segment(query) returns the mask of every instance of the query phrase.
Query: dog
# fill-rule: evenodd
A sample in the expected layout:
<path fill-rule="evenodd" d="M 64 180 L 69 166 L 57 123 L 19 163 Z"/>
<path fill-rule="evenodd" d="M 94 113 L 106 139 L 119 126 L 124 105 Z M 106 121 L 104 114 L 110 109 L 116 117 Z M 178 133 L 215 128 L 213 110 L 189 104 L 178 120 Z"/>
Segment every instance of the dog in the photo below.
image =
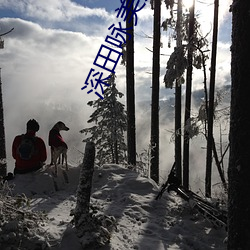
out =
<path fill-rule="evenodd" d="M 60 162 L 60 156 L 62 156 L 62 164 L 63 166 L 65 160 L 66 171 L 68 171 L 67 156 L 67 151 L 68 147 L 66 143 L 62 137 L 60 133 L 60 131 L 67 131 L 70 129 L 61 121 L 60 121 L 56 123 L 50 131 L 49 134 L 49 139 L 48 139 L 51 152 L 51 161 L 50 165 L 54 165 L 55 169 L 55 174 L 57 177 L 57 164 L 59 164 Z M 58 162 L 59 159 L 59 163 Z"/>

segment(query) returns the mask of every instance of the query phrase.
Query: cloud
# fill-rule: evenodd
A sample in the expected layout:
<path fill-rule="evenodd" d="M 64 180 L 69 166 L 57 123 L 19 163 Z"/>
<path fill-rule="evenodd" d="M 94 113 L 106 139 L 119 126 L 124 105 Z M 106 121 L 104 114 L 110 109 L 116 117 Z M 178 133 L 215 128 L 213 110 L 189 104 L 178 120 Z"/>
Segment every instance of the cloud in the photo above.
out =
<path fill-rule="evenodd" d="M 85 7 L 69 0 L 50 0 L 48 5 L 48 3 L 44 1 L 29 0 L 25 1 L 9 0 L 3 0 L 0 4 L 0 8 L 5 8 L 10 9 L 16 12 L 22 13 L 23 16 L 32 18 L 37 19 L 49 21 L 69 21 L 75 18 L 96 16 L 104 18 L 108 18 L 109 16 L 108 12 L 102 8 L 91 8 Z"/>
<path fill-rule="evenodd" d="M 13 138 L 17 134 L 25 132 L 25 124 L 29 119 L 34 118 L 38 120 L 41 128 L 38 134 L 47 142 L 47 135 L 49 130 L 58 120 L 62 120 L 70 127 L 70 131 L 64 135 L 66 141 L 69 141 L 69 148 L 77 148 L 81 150 L 83 135 L 79 134 L 79 130 L 87 126 L 87 121 L 93 110 L 88 107 L 87 102 L 97 98 L 95 95 L 88 94 L 80 88 L 84 85 L 85 80 L 100 47 L 108 33 L 108 26 L 99 35 L 88 35 L 84 33 L 50 28 L 46 28 L 36 23 L 18 18 L 2 18 L 0 21 L 2 30 L 8 30 L 14 26 L 14 31 L 4 37 L 5 47 L 1 52 L 1 61 L 5 118 L 7 152 L 10 171 L 13 167 L 13 160 L 11 156 L 11 146 Z M 146 50 L 137 42 L 136 49 L 137 55 L 141 54 L 140 59 L 144 62 L 145 67 L 137 63 L 136 69 L 138 81 L 146 75 L 147 79 L 149 74 L 145 74 L 147 58 L 149 56 L 148 64 L 151 65 L 151 58 L 152 54 L 150 51 L 145 58 L 142 52 Z M 117 65 L 117 85 L 120 91 L 125 92 L 125 66 Z M 143 87 L 136 98 L 140 99 L 146 92 L 148 97 L 150 97 L 150 87 Z M 71 154 L 71 159 L 74 158 L 75 149 Z M 92 24 L 89 24 L 89 29 L 92 29 Z M 146 83 L 141 80 L 142 85 Z M 150 78 L 147 80 L 150 85 Z M 121 101 L 126 102 L 125 98 Z"/>
<path fill-rule="evenodd" d="M 29 76 L 31 82 L 36 79 L 40 86 L 45 86 L 49 85 L 51 89 L 56 82 L 60 82 L 61 85 L 65 85 L 75 81 L 81 75 L 86 74 L 87 68 L 95 56 L 95 52 L 98 51 L 98 40 L 102 41 L 100 37 L 95 37 L 96 44 L 95 42 L 93 45 L 92 38 L 81 33 L 71 32 L 60 30 L 45 29 L 36 24 L 19 19 L 1 19 L 1 24 L 6 27 L 14 27 L 14 31 L 5 37 L 5 49 L 3 50 L 4 64 L 7 71 L 17 74 Z M 47 81 L 43 81 L 42 78 L 47 79 Z"/>
<path fill-rule="evenodd" d="M 208 34 L 212 35 L 213 26 L 214 10 L 214 1 L 204 1 L 202 2 L 196 1 L 195 11 L 198 18 L 198 20 L 201 25 L 203 32 L 204 36 Z M 225 1 L 220 1 L 219 6 L 219 17 L 218 15 L 219 29 L 227 20 L 227 26 L 229 25 L 228 21 L 229 15 L 230 17 L 231 13 L 229 13 L 229 8 L 232 1 L 230 0 L 223 0 Z"/>
<path fill-rule="evenodd" d="M 48 129 L 59 120 L 66 121 L 71 129 L 69 133 L 65 134 L 65 137 L 71 140 L 71 147 L 81 147 L 82 136 L 78 133 L 85 125 L 90 113 L 86 104 L 91 99 L 96 98 L 81 90 L 89 70 L 102 39 L 101 37 L 95 37 L 95 43 L 93 43 L 93 38 L 80 33 L 49 29 L 45 29 L 37 24 L 19 19 L 3 18 L 0 23 L 3 28 L 14 27 L 14 31 L 5 37 L 5 47 L 1 52 L 1 61 L 5 118 L 8 158 L 11 159 L 10 149 L 13 138 L 17 133 L 24 133 L 27 120 L 31 118 L 35 118 L 40 122 L 41 126 L 40 134 L 47 142 L 47 137 Z"/>
<path fill-rule="evenodd" d="M 82 136 L 78 131 L 87 126 L 87 121 L 93 110 L 86 105 L 89 100 L 97 99 L 95 95 L 87 94 L 84 90 L 80 90 L 85 80 L 100 47 L 109 33 L 108 28 L 113 22 L 117 24 L 118 20 L 114 18 L 114 14 L 107 14 L 103 9 L 87 9 L 68 1 L 52 1 L 50 6 L 30 0 L 22 1 L 5 0 L 0 2 L 0 8 L 11 8 L 21 12 L 22 19 L 18 18 L 0 18 L 1 31 L 7 31 L 14 26 L 14 31 L 4 37 L 6 47 L 0 51 L 1 55 L 2 80 L 8 159 L 9 170 L 13 169 L 13 162 L 10 151 L 13 138 L 16 134 L 25 132 L 25 125 L 28 119 L 33 118 L 37 119 L 41 125 L 41 129 L 38 134 L 47 142 L 48 131 L 57 120 L 62 120 L 70 127 L 70 131 L 64 133 L 63 135 L 71 150 L 70 155 L 70 160 L 75 163 L 79 157 L 76 152 L 75 148 L 83 151 Z M 137 112 L 136 116 L 138 143 L 138 151 L 147 147 L 150 137 L 150 118 L 152 54 L 148 49 L 152 49 L 153 39 L 146 36 L 152 36 L 152 26 L 153 12 L 147 5 L 138 15 L 138 24 L 135 28 L 135 77 Z M 172 165 L 174 152 L 173 145 L 169 143 L 170 133 L 166 130 L 172 130 L 174 125 L 166 123 L 161 128 L 161 166 L 166 169 L 167 165 Z M 228 67 L 230 60 L 228 41 L 217 45 L 220 51 L 218 60 L 219 70 L 219 84 L 224 84 L 230 73 Z M 116 69 L 117 73 L 117 86 L 126 96 L 125 67 L 119 64 Z M 165 89 L 162 83 L 168 57 L 161 56 L 161 98 L 167 99 L 169 95 L 173 95 L 174 91 Z M 202 72 L 195 71 L 194 76 L 194 89 L 203 89 L 203 84 Z M 167 36 L 163 32 L 162 37 L 163 46 L 161 54 L 171 54 L 171 49 L 167 48 Z M 138 106 L 139 101 L 147 101 L 146 107 Z M 121 101 L 125 103 L 125 98 Z"/>

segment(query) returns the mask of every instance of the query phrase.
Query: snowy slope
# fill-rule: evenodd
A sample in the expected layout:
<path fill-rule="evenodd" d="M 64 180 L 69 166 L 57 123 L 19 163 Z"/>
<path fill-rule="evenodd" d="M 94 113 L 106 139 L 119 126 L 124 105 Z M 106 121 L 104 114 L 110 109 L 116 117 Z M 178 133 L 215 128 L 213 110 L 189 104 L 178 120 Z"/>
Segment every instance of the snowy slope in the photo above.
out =
<path fill-rule="evenodd" d="M 114 216 L 116 220 L 116 228 L 112 233 L 110 244 L 102 249 L 119 250 L 127 249 L 154 250 L 170 250 L 179 249 L 186 250 L 227 249 L 223 241 L 226 236 L 225 229 L 216 229 L 212 227 L 210 223 L 206 221 L 189 208 L 188 204 L 180 198 L 174 193 L 168 194 L 166 191 L 160 200 L 154 200 L 159 190 L 156 186 L 147 179 L 142 177 L 137 173 L 117 165 L 106 165 L 101 168 L 95 170 L 94 174 L 91 203 L 103 213 L 110 216 Z M 49 170 L 40 173 L 17 176 L 14 180 L 9 182 L 9 185 L 15 185 L 14 189 L 11 193 L 25 193 L 30 199 L 30 205 L 29 210 L 38 211 L 44 211 L 49 217 L 37 226 L 40 230 L 34 227 L 29 228 L 30 234 L 39 236 L 41 240 L 46 240 L 50 246 L 44 249 L 69 250 L 78 250 L 82 249 L 71 225 L 72 216 L 70 216 L 70 211 L 75 208 L 76 201 L 75 192 L 77 187 L 79 175 L 79 167 L 71 167 L 69 173 L 69 184 L 66 184 L 60 172 L 57 181 L 59 191 L 55 192 L 52 177 Z M 0 249 L 9 250 L 6 246 L 0 241 Z M 4 233 L 0 230 L 0 239 Z"/>

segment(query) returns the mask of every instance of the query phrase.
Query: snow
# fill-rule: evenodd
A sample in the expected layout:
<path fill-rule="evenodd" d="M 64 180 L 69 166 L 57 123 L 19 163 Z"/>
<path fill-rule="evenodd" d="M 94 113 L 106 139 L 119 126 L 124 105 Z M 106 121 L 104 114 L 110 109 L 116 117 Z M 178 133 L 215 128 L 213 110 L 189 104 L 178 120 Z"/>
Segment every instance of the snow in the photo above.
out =
<path fill-rule="evenodd" d="M 110 244 L 98 249 L 113 250 L 133 249 L 144 250 L 187 250 L 226 249 L 226 244 L 222 243 L 226 237 L 226 232 L 224 228 L 215 229 L 211 224 L 189 207 L 188 203 L 184 201 L 174 193 L 164 193 L 160 200 L 154 200 L 160 189 L 153 182 L 146 178 L 142 177 L 137 173 L 122 166 L 116 165 L 105 165 L 95 169 L 93 178 L 92 187 L 91 204 L 98 209 L 100 213 L 114 217 L 116 222 L 116 227 L 111 234 Z M 34 235 L 29 240 L 33 240 L 35 234 L 40 240 L 45 239 L 50 247 L 40 249 L 71 250 L 82 250 L 79 238 L 76 236 L 75 229 L 71 222 L 73 218 L 71 214 L 76 205 L 76 192 L 79 178 L 80 166 L 76 167 L 71 167 L 68 173 L 69 179 L 69 184 L 65 183 L 62 173 L 59 168 L 57 181 L 59 191 L 55 191 L 50 168 L 41 172 L 22 175 L 18 175 L 15 179 L 8 182 L 9 187 L 13 186 L 12 195 L 24 193 L 29 199 L 29 210 L 43 212 L 48 218 L 38 225 L 40 230 L 34 227 L 30 228 L 30 235 Z M 2 248 L 0 243 L 0 249 L 8 250 L 8 248 Z M 0 240 L 2 236 L 0 230 Z"/>

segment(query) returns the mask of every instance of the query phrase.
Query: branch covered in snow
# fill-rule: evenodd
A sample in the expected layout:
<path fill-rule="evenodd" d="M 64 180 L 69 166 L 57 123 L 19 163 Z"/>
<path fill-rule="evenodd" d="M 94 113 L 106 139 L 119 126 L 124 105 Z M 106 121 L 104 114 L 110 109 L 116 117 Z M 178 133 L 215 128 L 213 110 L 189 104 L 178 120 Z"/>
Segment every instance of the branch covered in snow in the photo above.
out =
<path fill-rule="evenodd" d="M 34 249 L 49 249 L 49 236 L 46 232 L 42 225 L 49 221 L 45 213 L 31 211 L 29 208 L 29 199 L 23 194 L 12 196 L 11 191 L 12 187 L 6 182 L 1 182 L 0 189 L 0 249 L 17 249 L 21 250 Z"/>

